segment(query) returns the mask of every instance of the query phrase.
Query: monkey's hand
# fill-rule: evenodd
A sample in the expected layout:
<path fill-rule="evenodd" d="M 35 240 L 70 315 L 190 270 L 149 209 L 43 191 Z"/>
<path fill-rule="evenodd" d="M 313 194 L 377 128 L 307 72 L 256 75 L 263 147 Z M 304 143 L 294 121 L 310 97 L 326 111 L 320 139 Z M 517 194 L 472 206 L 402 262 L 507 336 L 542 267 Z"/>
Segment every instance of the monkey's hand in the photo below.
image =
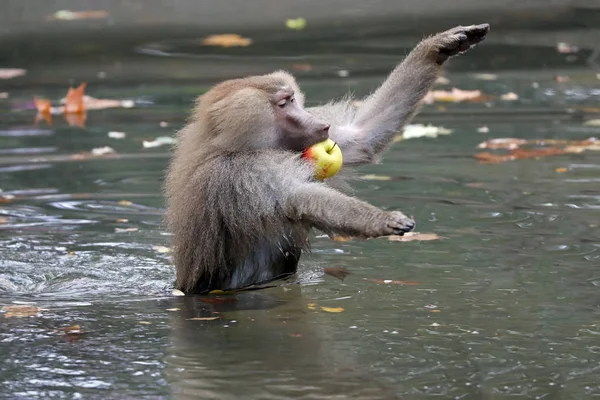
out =
<path fill-rule="evenodd" d="M 427 39 L 422 43 L 431 46 L 430 48 L 434 50 L 435 61 L 438 65 L 442 64 L 452 56 L 466 52 L 467 50 L 484 40 L 490 29 L 489 24 L 479 24 L 481 25 L 462 26 L 458 26 L 444 32 L 435 35 Z"/>
<path fill-rule="evenodd" d="M 402 213 L 398 211 L 393 211 L 391 212 L 382 212 L 381 216 L 375 221 L 372 228 L 367 231 L 367 237 L 374 237 L 392 235 L 402 235 L 407 232 L 410 232 L 414 227 L 416 222 Z"/>

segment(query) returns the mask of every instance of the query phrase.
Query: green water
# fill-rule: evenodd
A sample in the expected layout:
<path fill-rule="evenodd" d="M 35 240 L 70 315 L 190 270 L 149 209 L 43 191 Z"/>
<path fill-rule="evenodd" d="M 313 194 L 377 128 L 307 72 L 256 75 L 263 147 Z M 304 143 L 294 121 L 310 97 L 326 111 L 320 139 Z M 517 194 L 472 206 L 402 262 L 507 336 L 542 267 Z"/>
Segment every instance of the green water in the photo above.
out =
<path fill-rule="evenodd" d="M 299 272 L 300 285 L 249 292 L 220 303 L 203 297 L 180 298 L 169 295 L 175 274 L 168 255 L 156 249 L 169 241 L 161 226 L 161 184 L 168 157 L 168 147 L 144 149 L 141 141 L 172 134 L 184 124 L 194 97 L 221 78 L 310 63 L 314 69 L 296 73 L 311 105 L 352 90 L 361 96 L 374 88 L 413 42 L 412 38 L 389 36 L 350 44 L 332 39 L 327 44 L 297 42 L 278 58 L 277 46 L 231 50 L 231 56 L 200 54 L 189 42 L 165 42 L 159 48 L 172 52 L 163 57 L 130 49 L 54 63 L 43 54 L 13 55 L 29 71 L 26 77 L 5 82 L 9 98 L 0 101 L 0 187 L 5 200 L 0 205 L 0 305 L 29 304 L 43 309 L 37 317 L 9 318 L 0 314 L 0 398 L 138 398 L 269 399 L 514 398 L 579 399 L 600 396 L 600 233 L 600 153 L 594 152 L 492 165 L 479 164 L 473 157 L 478 142 L 497 137 L 580 139 L 600 135 L 600 128 L 582 124 L 597 112 L 600 90 L 595 68 L 584 63 L 590 52 L 582 48 L 576 61 L 552 48 L 502 45 L 491 41 L 449 64 L 445 88 L 478 89 L 489 95 L 517 92 L 516 102 L 437 104 L 425 107 L 416 122 L 430 123 L 454 130 L 451 135 L 407 140 L 393 145 L 382 164 L 363 168 L 360 173 L 390 176 L 395 180 L 356 182 L 356 195 L 381 207 L 401 210 L 416 218 L 418 232 L 439 234 L 442 240 L 400 243 L 383 240 L 335 242 L 314 233 L 312 254 L 303 257 Z M 32 124 L 36 113 L 30 109 L 33 95 L 46 96 L 57 102 L 69 86 L 88 80 L 86 93 L 97 98 L 134 99 L 135 108 L 89 111 L 85 128 L 70 127 L 61 116 L 55 116 L 52 125 Z M 120 156 L 78 159 L 69 155 L 110 145 Z M 323 274 L 323 267 L 344 267 L 351 273 L 342 281 Z M 85 333 L 68 335 L 58 329 L 78 324 Z M 123 140 L 108 138 L 110 130 L 127 133 Z M 387 284 L 381 280 L 410 281 L 416 285 Z M 496 73 L 495 80 L 482 80 L 478 73 Z M 569 82 L 556 83 L 555 75 L 570 75 Z M 324 311 L 320 306 L 344 309 L 336 314 Z M 219 315 L 212 321 L 190 320 Z M 389 51 L 389 42 L 403 45 Z"/>

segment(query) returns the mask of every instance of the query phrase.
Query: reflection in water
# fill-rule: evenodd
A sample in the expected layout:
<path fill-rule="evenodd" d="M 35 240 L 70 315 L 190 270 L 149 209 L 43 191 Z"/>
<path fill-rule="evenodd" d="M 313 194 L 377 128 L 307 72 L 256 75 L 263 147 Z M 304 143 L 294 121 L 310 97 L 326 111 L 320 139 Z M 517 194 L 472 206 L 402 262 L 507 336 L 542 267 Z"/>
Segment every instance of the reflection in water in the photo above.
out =
<path fill-rule="evenodd" d="M 402 141 L 391 148 L 382 164 L 365 168 L 359 173 L 386 178 L 356 183 L 357 195 L 381 207 L 403 209 L 415 216 L 419 231 L 443 236 L 439 241 L 402 243 L 383 240 L 333 242 L 315 232 L 312 255 L 302 260 L 298 284 L 222 297 L 171 297 L 174 271 L 165 248 L 170 237 L 163 231 L 161 186 L 169 148 L 144 149 L 141 142 L 172 134 L 183 124 L 193 99 L 216 78 L 286 68 L 296 71 L 312 105 L 352 90 L 361 95 L 371 90 L 414 40 L 399 35 L 352 41 L 299 42 L 283 51 L 273 42 L 244 49 L 236 58 L 214 54 L 189 57 L 199 50 L 191 41 L 166 39 L 152 45 L 180 56 L 112 55 L 121 64 L 88 85 L 89 93 L 99 98 L 136 98 L 136 108 L 90 111 L 84 130 L 58 121 L 50 128 L 32 125 L 31 97 L 36 94 L 58 99 L 66 89 L 36 82 L 66 82 L 65 75 L 92 82 L 105 65 L 76 64 L 27 74 L 31 87 L 12 87 L 0 129 L 0 305 L 29 304 L 42 308 L 39 317 L 15 318 L 0 314 L 0 375 L 4 398 L 331 398 L 389 399 L 394 398 L 587 398 L 600 395 L 600 356 L 598 314 L 600 239 L 598 227 L 600 154 L 593 152 L 488 165 L 477 164 L 473 157 L 478 143 L 495 137 L 581 139 L 600 134 L 597 124 L 582 122 L 597 119 L 600 80 L 584 62 L 591 50 L 582 45 L 579 54 L 558 54 L 556 49 L 526 46 L 535 39 L 529 33 L 520 47 L 491 43 L 451 63 L 444 89 L 479 90 L 496 98 L 482 103 L 435 103 L 424 108 L 419 120 L 454 130 L 451 135 Z M 82 157 L 80 153 L 108 145 L 118 152 L 113 158 Z M 342 281 L 322 274 L 323 267 L 344 268 L 351 273 Z M 79 324 L 85 333 L 71 338 L 59 329 Z M 497 101 L 498 96 L 512 92 L 519 94 L 514 102 Z M 111 130 L 127 133 L 121 140 L 107 136 Z M 176 75 L 181 85 L 158 79 Z M 328 313 L 320 307 L 343 308 L 341 313 Z M 385 282 L 421 282 L 411 287 Z"/>

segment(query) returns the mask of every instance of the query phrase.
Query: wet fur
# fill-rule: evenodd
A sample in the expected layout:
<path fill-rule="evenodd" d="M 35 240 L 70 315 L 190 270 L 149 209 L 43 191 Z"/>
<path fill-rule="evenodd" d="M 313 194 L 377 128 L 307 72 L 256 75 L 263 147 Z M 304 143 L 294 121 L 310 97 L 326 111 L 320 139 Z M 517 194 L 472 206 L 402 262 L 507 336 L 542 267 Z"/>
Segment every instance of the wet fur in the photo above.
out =
<path fill-rule="evenodd" d="M 280 71 L 269 75 L 226 81 L 216 86 L 199 99 L 190 121 L 178 134 L 178 140 L 165 184 L 167 205 L 166 223 L 173 236 L 173 258 L 177 271 L 176 287 L 187 293 L 201 293 L 216 289 L 236 289 L 266 282 L 295 273 L 302 250 L 308 248 L 308 232 L 314 227 L 327 233 L 361 237 L 372 237 L 409 231 L 415 223 L 399 212 L 386 212 L 355 198 L 348 196 L 333 188 L 344 174 L 328 183 L 314 182 L 311 168 L 297 152 L 281 150 L 286 138 L 279 137 L 267 96 L 283 86 L 292 87 L 300 104 L 304 104 L 304 98 L 292 76 Z M 391 74 L 382 85 L 356 109 L 348 97 L 343 101 L 309 109 L 313 115 L 331 124 L 330 137 L 338 143 L 344 154 L 344 168 L 376 162 L 379 154 L 386 149 L 392 138 L 416 113 L 421 100 L 433 84 L 444 61 L 450 56 L 466 50 L 483 39 L 489 27 L 481 26 L 458 27 L 423 40 Z"/>

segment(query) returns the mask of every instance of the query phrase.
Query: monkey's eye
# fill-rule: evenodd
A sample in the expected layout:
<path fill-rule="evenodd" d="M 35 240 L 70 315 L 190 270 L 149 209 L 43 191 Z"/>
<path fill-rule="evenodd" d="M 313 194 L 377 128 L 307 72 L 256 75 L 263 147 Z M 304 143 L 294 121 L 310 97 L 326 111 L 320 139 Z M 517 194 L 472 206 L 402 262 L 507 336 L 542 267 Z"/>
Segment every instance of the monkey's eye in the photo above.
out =
<path fill-rule="evenodd" d="M 290 100 L 291 103 L 294 103 L 295 99 L 294 97 L 291 97 Z"/>
<path fill-rule="evenodd" d="M 284 100 L 279 101 L 278 105 L 280 108 L 284 108 L 285 107 L 287 103 L 287 99 L 282 99 Z"/>

